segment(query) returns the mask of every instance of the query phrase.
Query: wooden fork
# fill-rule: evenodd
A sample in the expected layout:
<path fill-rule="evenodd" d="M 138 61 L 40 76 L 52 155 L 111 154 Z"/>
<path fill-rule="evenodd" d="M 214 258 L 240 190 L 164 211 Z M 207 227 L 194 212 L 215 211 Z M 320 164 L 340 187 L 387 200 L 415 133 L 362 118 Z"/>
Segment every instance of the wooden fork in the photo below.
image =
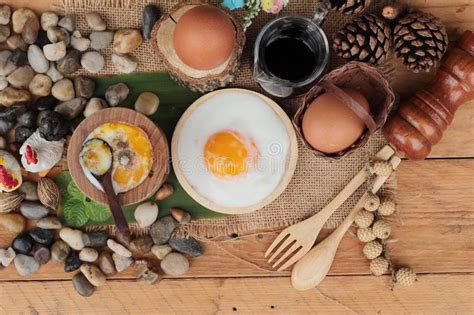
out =
<path fill-rule="evenodd" d="M 272 265 L 274 269 L 285 260 L 285 259 L 290 258 L 276 270 L 280 271 L 285 269 L 293 264 L 303 257 L 313 246 L 324 224 L 335 211 L 365 182 L 368 170 L 364 167 L 346 186 L 329 204 L 320 211 L 311 217 L 303 221 L 284 229 L 266 251 L 265 257 L 269 256 L 274 249 L 275 251 L 269 258 L 268 262 L 270 263 L 275 260 L 279 254 L 283 253 L 277 261 Z M 395 152 L 390 146 L 386 145 L 374 156 L 374 160 L 388 160 Z"/>
<path fill-rule="evenodd" d="M 365 203 L 368 193 L 366 192 L 353 209 L 337 229 L 332 232 L 329 236 L 319 243 L 304 256 L 301 260 L 297 262 L 292 271 L 291 283 L 294 288 L 298 290 L 307 290 L 319 285 L 326 276 L 330 269 L 333 262 L 338 247 L 344 235 L 352 224 L 358 212 L 364 208 Z M 374 181 L 371 192 L 375 194 L 390 176 L 377 176 Z M 398 156 L 394 156 L 389 160 L 394 170 L 399 166 L 401 160 Z"/>

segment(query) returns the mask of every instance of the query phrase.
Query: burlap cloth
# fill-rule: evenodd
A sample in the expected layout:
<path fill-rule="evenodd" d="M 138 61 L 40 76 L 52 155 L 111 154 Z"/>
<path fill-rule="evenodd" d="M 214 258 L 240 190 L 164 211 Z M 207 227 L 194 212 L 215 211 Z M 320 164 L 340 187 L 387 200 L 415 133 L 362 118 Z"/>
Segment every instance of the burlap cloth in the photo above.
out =
<path fill-rule="evenodd" d="M 378 131 L 363 148 L 341 161 L 331 162 L 314 156 L 300 144 L 298 164 L 293 179 L 283 194 L 267 207 L 250 214 L 214 219 L 196 220 L 186 226 L 186 234 L 208 238 L 238 233 L 242 233 L 290 225 L 300 221 L 317 212 L 333 199 L 336 195 L 386 142 L 382 134 Z M 109 29 L 140 28 L 143 5 L 154 2 L 164 13 L 179 1 L 160 0 L 64 0 L 62 9 L 65 14 L 75 14 L 77 18 L 77 28 L 84 35 L 91 33 L 85 21 L 85 13 L 92 11 L 98 12 L 106 21 Z M 233 85 L 263 92 L 252 79 L 251 62 L 251 52 L 256 35 L 263 25 L 275 16 L 262 12 L 247 31 L 247 41 L 242 60 L 241 70 Z M 164 71 L 163 64 L 154 53 L 151 42 L 146 40 L 133 55 L 139 60 L 138 72 Z M 312 1 L 293 0 L 280 14 L 296 14 L 311 17 L 319 1 Z M 332 215 L 326 225 L 331 228 L 339 224 L 361 196 L 365 187 L 361 187 L 342 207 Z M 337 13 L 330 13 L 323 27 L 331 44 L 334 33 L 341 28 L 350 18 Z M 118 74 L 111 63 L 111 48 L 102 51 L 107 63 L 99 75 Z M 275 100 L 292 116 L 299 99 L 291 100 Z M 343 61 L 332 55 L 331 69 L 340 65 Z M 242 12 L 235 11 L 237 16 L 242 17 Z"/>

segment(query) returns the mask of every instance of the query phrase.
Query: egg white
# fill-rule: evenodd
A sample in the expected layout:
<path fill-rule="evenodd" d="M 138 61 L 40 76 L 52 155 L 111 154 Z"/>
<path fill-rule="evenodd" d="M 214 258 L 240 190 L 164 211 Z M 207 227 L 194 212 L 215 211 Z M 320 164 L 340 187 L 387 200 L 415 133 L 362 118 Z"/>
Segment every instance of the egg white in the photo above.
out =
<path fill-rule="evenodd" d="M 233 91 L 215 95 L 204 102 L 191 114 L 183 125 L 178 141 L 178 155 L 179 165 L 173 167 L 179 167 L 189 184 L 203 197 L 221 206 L 231 208 L 244 207 L 254 205 L 262 201 L 272 193 L 278 186 L 282 179 L 286 169 L 290 143 L 290 139 L 285 126 L 272 108 L 256 95 L 240 91 Z M 235 131 L 254 142 L 259 152 L 257 166 L 251 169 L 245 174 L 225 179 L 215 176 L 207 169 L 204 157 L 204 148 L 208 140 L 213 134 L 226 130 Z"/>

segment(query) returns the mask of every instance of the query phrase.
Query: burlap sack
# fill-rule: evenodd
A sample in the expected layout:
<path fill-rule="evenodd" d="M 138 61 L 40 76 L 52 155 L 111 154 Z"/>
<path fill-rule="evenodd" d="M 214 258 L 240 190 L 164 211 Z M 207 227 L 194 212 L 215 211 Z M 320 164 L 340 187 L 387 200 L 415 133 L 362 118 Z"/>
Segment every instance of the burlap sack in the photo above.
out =
<path fill-rule="evenodd" d="M 299 162 L 293 178 L 285 192 L 276 200 L 268 206 L 251 214 L 208 220 L 197 220 L 187 225 L 185 233 L 198 237 L 214 237 L 236 233 L 241 233 L 290 225 L 302 220 L 322 209 L 352 178 L 386 142 L 382 134 L 378 131 L 361 150 L 338 162 L 331 162 L 314 156 L 299 143 Z M 164 13 L 179 1 L 165 0 L 63 0 L 63 10 L 65 14 L 75 14 L 77 18 L 77 28 L 84 35 L 88 35 L 90 31 L 85 21 L 85 13 L 92 11 L 98 12 L 106 21 L 109 29 L 140 28 L 143 5 L 154 2 Z M 263 25 L 275 16 L 262 12 L 247 31 L 247 43 L 244 51 L 241 70 L 233 85 L 262 92 L 252 79 L 251 62 L 251 53 L 256 35 Z M 151 43 L 147 41 L 133 54 L 139 62 L 137 72 L 164 71 L 162 62 L 154 55 Z M 309 17 L 313 15 L 318 1 L 293 0 L 280 14 L 298 14 Z M 361 196 L 365 187 L 361 187 L 339 210 L 334 213 L 327 223 L 327 227 L 334 227 L 339 224 Z M 334 33 L 341 28 L 350 18 L 337 13 L 330 13 L 323 27 L 331 44 Z M 105 67 L 98 75 L 118 74 L 111 63 L 111 48 L 101 51 L 106 59 Z M 275 100 L 292 116 L 300 99 L 284 100 Z M 332 56 L 330 69 L 332 69 L 343 63 L 336 57 Z M 243 12 L 235 12 L 240 19 Z"/>

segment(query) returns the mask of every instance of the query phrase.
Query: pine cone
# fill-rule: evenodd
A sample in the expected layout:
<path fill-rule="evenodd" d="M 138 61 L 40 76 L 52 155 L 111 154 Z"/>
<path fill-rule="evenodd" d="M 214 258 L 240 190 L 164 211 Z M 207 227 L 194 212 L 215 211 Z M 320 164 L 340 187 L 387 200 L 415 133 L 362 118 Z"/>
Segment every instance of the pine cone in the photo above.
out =
<path fill-rule="evenodd" d="M 372 228 L 372 230 L 375 236 L 378 238 L 383 240 L 388 238 L 389 237 L 391 232 L 391 228 L 389 224 L 385 221 L 383 220 L 379 220 L 375 222 Z"/>
<path fill-rule="evenodd" d="M 360 210 L 362 211 L 359 211 L 355 218 L 354 222 L 355 222 L 357 226 L 361 228 L 365 228 L 369 227 L 372 223 L 374 219 L 374 214 L 365 210 Z"/>
<path fill-rule="evenodd" d="M 366 243 L 372 241 L 376 239 L 376 237 L 370 227 L 366 228 L 359 228 L 357 231 L 357 236 L 360 241 Z"/>
<path fill-rule="evenodd" d="M 380 205 L 378 209 L 378 213 L 383 216 L 389 216 L 393 214 L 396 208 L 396 206 L 395 202 L 392 198 L 386 197 L 382 197 L 381 200 Z"/>
<path fill-rule="evenodd" d="M 343 29 L 337 33 L 334 39 L 333 48 L 337 55 L 344 59 L 351 61 L 355 60 L 365 62 L 376 65 L 381 63 L 385 58 L 390 49 L 392 40 L 392 33 L 389 25 L 382 19 L 373 15 L 364 15 L 355 18 L 354 20 L 345 25 Z"/>
<path fill-rule="evenodd" d="M 396 282 L 401 284 L 405 286 L 409 286 L 413 284 L 416 280 L 416 275 L 411 269 L 407 268 L 400 268 L 396 273 Z"/>
<path fill-rule="evenodd" d="M 376 161 L 372 163 L 370 167 L 370 172 L 379 176 L 390 176 L 393 171 L 393 167 L 390 162 L 386 161 Z"/>
<path fill-rule="evenodd" d="M 380 199 L 377 195 L 370 193 L 369 193 L 366 201 L 364 207 L 364 209 L 370 212 L 373 212 L 377 210 L 380 204 Z"/>
<path fill-rule="evenodd" d="M 372 0 L 330 0 L 331 8 L 334 10 L 347 15 L 358 14 L 362 13 L 370 4 Z"/>
<path fill-rule="evenodd" d="M 448 39 L 445 27 L 437 17 L 427 13 L 416 12 L 407 15 L 399 21 L 394 30 L 394 44 L 396 56 L 402 58 L 404 64 L 411 70 L 415 72 L 424 71 L 428 71 L 435 66 L 437 62 L 441 60 L 447 49 L 448 43 Z"/>
<path fill-rule="evenodd" d="M 388 269 L 389 265 L 389 263 L 385 257 L 380 256 L 370 261 L 370 270 L 372 274 L 376 276 L 380 276 L 384 274 Z"/>
<path fill-rule="evenodd" d="M 364 245 L 363 252 L 364 256 L 369 259 L 373 259 L 381 255 L 383 251 L 383 246 L 380 242 L 376 241 L 373 241 L 369 242 Z"/>

